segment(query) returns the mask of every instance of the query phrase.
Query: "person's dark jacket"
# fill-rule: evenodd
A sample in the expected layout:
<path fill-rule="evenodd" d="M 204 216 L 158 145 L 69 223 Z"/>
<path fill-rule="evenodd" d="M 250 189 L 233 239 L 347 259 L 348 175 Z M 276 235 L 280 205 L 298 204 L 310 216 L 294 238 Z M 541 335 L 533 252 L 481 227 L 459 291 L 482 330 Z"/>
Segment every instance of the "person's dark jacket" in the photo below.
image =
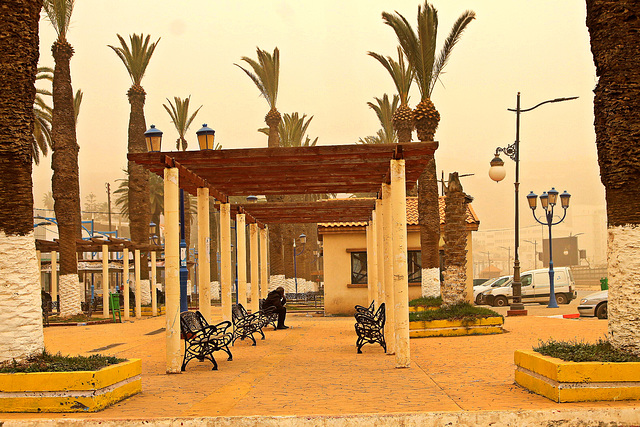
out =
<path fill-rule="evenodd" d="M 282 308 L 286 302 L 286 298 L 283 296 L 278 292 L 274 290 L 274 291 L 269 292 L 265 301 L 263 308 L 267 308 L 273 306 L 277 308 L 278 309 Z"/>

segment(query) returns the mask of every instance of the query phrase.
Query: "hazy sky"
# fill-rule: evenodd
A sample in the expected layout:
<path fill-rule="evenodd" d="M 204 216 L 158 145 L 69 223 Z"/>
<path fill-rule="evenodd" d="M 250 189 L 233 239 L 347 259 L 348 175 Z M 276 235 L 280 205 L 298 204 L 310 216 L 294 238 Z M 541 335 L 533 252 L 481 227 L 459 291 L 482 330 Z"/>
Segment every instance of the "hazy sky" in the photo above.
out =
<path fill-rule="evenodd" d="M 395 90 L 389 75 L 367 52 L 372 51 L 395 56 L 396 38 L 391 28 L 382 23 L 381 12 L 398 10 L 415 26 L 418 0 L 325 0 L 321 1 L 211 0 L 168 1 L 164 0 L 77 0 L 68 39 L 76 51 L 71 63 L 72 86 L 85 92 L 77 130 L 79 146 L 82 200 L 93 191 L 99 203 L 106 201 L 105 182 L 115 188 L 125 166 L 129 109 L 126 93 L 131 84 L 123 64 L 107 45 L 118 45 L 117 34 L 143 33 L 160 40 L 142 84 L 147 93 L 145 112 L 147 127 L 153 123 L 164 132 L 163 150 L 175 150 L 176 131 L 162 104 L 175 96 L 192 98 L 192 106 L 203 106 L 187 136 L 190 150 L 197 146 L 195 133 L 204 122 L 216 130 L 216 140 L 225 148 L 266 147 L 267 137 L 255 130 L 263 125 L 268 106 L 248 77 L 236 65 L 242 56 L 256 57 L 256 46 L 271 51 L 278 46 L 281 58 L 280 90 L 277 107 L 281 113 L 296 112 L 314 116 L 308 134 L 324 145 L 349 144 L 380 129 L 377 118 L 365 103 Z M 442 117 L 435 139 L 441 143 L 436 155 L 438 170 L 476 175 L 461 179 L 466 192 L 475 198 L 474 205 L 484 229 L 509 227 L 512 223 L 514 163 L 504 157 L 508 178 L 496 185 L 486 174 L 496 146 L 508 146 L 515 139 L 515 114 L 506 110 L 515 107 L 517 91 L 521 91 L 523 109 L 556 97 L 579 96 L 578 100 L 544 106 L 521 116 L 521 189 L 523 209 L 527 210 L 524 195 L 532 190 L 539 194 L 552 186 L 572 193 L 572 204 L 603 206 L 604 198 L 597 165 L 592 104 L 596 78 L 585 24 L 585 0 L 482 0 L 433 1 L 439 12 L 438 49 L 456 18 L 466 9 L 475 10 L 477 17 L 467 28 L 431 97 Z M 33 169 L 35 207 L 42 207 L 42 195 L 50 189 L 50 156 Z M 50 48 L 56 36 L 46 19 L 41 20 L 40 66 L 54 66 Z M 420 98 L 415 86 L 409 103 L 413 108 Z M 524 210 L 523 226 L 534 222 Z"/>

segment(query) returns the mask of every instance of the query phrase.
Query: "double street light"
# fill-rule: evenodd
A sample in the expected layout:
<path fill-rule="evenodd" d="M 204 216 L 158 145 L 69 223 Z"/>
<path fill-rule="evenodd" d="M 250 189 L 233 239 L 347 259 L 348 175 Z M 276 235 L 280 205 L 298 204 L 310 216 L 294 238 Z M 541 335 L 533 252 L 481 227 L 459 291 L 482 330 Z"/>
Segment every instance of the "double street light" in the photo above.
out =
<path fill-rule="evenodd" d="M 559 308 L 555 297 L 553 259 L 552 252 L 552 226 L 559 224 L 565 219 L 571 195 L 565 191 L 559 196 L 563 210 L 563 216 L 557 222 L 553 222 L 554 216 L 554 207 L 556 206 L 559 192 L 553 188 L 540 196 L 541 205 L 544 210 L 545 221 L 544 222 L 537 218 L 535 212 L 537 205 L 537 200 L 538 196 L 532 191 L 526 196 L 534 218 L 538 223 L 548 226 L 549 244 L 549 272 L 550 296 L 548 308 Z"/>
<path fill-rule="evenodd" d="M 520 105 L 520 92 L 517 92 L 517 100 L 516 109 L 507 109 L 516 113 L 516 133 L 515 142 L 506 147 L 497 147 L 493 158 L 490 163 L 491 167 L 489 173 L 492 180 L 498 182 L 505 178 L 506 172 L 504 166 L 504 162 L 500 157 L 500 153 L 504 153 L 515 162 L 515 241 L 514 256 L 513 279 L 513 297 L 511 305 L 507 315 L 526 315 L 527 313 L 522 303 L 521 294 L 520 266 L 519 257 L 519 207 L 518 203 L 519 185 L 519 142 L 520 114 L 526 112 L 533 110 L 544 104 L 560 102 L 576 99 L 578 97 L 558 98 L 545 101 L 527 109 L 522 109 Z"/>
<path fill-rule="evenodd" d="M 187 262 L 187 249 L 185 235 L 184 190 L 180 189 L 180 288 L 180 312 L 188 311 L 187 290 L 188 273 Z M 155 125 L 151 125 L 149 129 L 144 134 L 148 152 L 160 152 L 163 132 L 155 127 Z M 200 150 L 213 150 L 214 146 L 215 130 L 208 127 L 204 123 L 202 128 L 196 132 Z"/>

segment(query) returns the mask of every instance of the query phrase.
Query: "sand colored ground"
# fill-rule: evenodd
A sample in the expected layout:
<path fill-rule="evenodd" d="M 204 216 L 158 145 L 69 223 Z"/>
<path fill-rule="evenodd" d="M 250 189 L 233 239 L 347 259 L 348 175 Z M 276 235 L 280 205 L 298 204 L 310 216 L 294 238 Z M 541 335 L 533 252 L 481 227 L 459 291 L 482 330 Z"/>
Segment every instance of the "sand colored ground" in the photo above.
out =
<path fill-rule="evenodd" d="M 395 369 L 395 356 L 385 355 L 380 346 L 366 345 L 360 355 L 356 354 L 353 317 L 288 316 L 289 330 L 266 329 L 266 339 L 253 348 L 248 341 L 238 341 L 232 349 L 234 361 L 227 361 L 224 353 L 217 353 L 219 371 L 212 371 L 210 362 L 192 361 L 183 374 L 165 375 L 165 317 L 150 318 L 119 324 L 45 328 L 45 340 L 48 351 L 87 355 L 98 353 L 142 359 L 142 393 L 98 413 L 62 414 L 1 414 L 0 421 L 75 418 L 101 420 L 255 416 L 298 416 L 364 414 L 390 414 L 495 411 L 551 410 L 558 411 L 630 411 L 638 417 L 638 401 L 557 404 L 514 385 L 513 353 L 517 349 L 530 349 L 540 341 L 552 338 L 559 340 L 579 339 L 592 342 L 605 336 L 607 325 L 604 320 L 551 318 L 546 316 L 577 312 L 575 300 L 571 305 L 552 310 L 540 305 L 527 305 L 528 317 L 505 317 L 505 333 L 500 335 L 411 339 L 411 368 Z M 220 318 L 220 308 L 213 307 L 214 317 Z M 504 314 L 507 308 L 495 309 Z"/>

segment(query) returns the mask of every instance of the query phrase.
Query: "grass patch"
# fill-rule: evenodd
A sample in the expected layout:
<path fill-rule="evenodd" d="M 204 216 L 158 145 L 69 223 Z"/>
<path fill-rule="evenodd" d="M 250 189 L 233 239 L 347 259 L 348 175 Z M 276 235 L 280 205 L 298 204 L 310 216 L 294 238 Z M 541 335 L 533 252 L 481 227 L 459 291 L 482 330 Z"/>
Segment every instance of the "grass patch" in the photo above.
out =
<path fill-rule="evenodd" d="M 107 366 L 123 362 L 127 360 L 118 358 L 112 356 L 92 355 L 87 357 L 83 356 L 63 356 L 59 353 L 52 355 L 45 350 L 43 353 L 20 362 L 13 360 L 0 363 L 0 373 L 22 373 L 45 372 L 59 372 L 82 371 L 96 371 Z"/>
<path fill-rule="evenodd" d="M 442 304 L 442 299 L 439 295 L 438 297 L 423 297 L 416 299 L 412 300 L 409 302 L 409 306 L 415 306 L 436 307 L 440 307 Z"/>
<path fill-rule="evenodd" d="M 96 318 L 89 316 L 85 314 L 74 315 L 69 317 L 49 316 L 48 320 L 51 323 L 82 323 L 92 321 L 111 320 L 111 318 Z"/>
<path fill-rule="evenodd" d="M 634 355 L 628 352 L 616 349 L 605 339 L 600 339 L 596 344 L 592 344 L 576 341 L 556 341 L 551 338 L 548 342 L 540 341 L 539 345 L 533 348 L 534 351 L 547 356 L 558 358 L 565 361 L 582 362 L 640 362 L 640 357 Z"/>
<path fill-rule="evenodd" d="M 447 307 L 441 307 L 435 310 L 432 310 L 420 312 L 409 313 L 409 321 L 455 320 L 470 321 L 482 318 L 495 317 L 504 317 L 492 310 L 487 308 L 472 306 L 467 302 Z"/>

